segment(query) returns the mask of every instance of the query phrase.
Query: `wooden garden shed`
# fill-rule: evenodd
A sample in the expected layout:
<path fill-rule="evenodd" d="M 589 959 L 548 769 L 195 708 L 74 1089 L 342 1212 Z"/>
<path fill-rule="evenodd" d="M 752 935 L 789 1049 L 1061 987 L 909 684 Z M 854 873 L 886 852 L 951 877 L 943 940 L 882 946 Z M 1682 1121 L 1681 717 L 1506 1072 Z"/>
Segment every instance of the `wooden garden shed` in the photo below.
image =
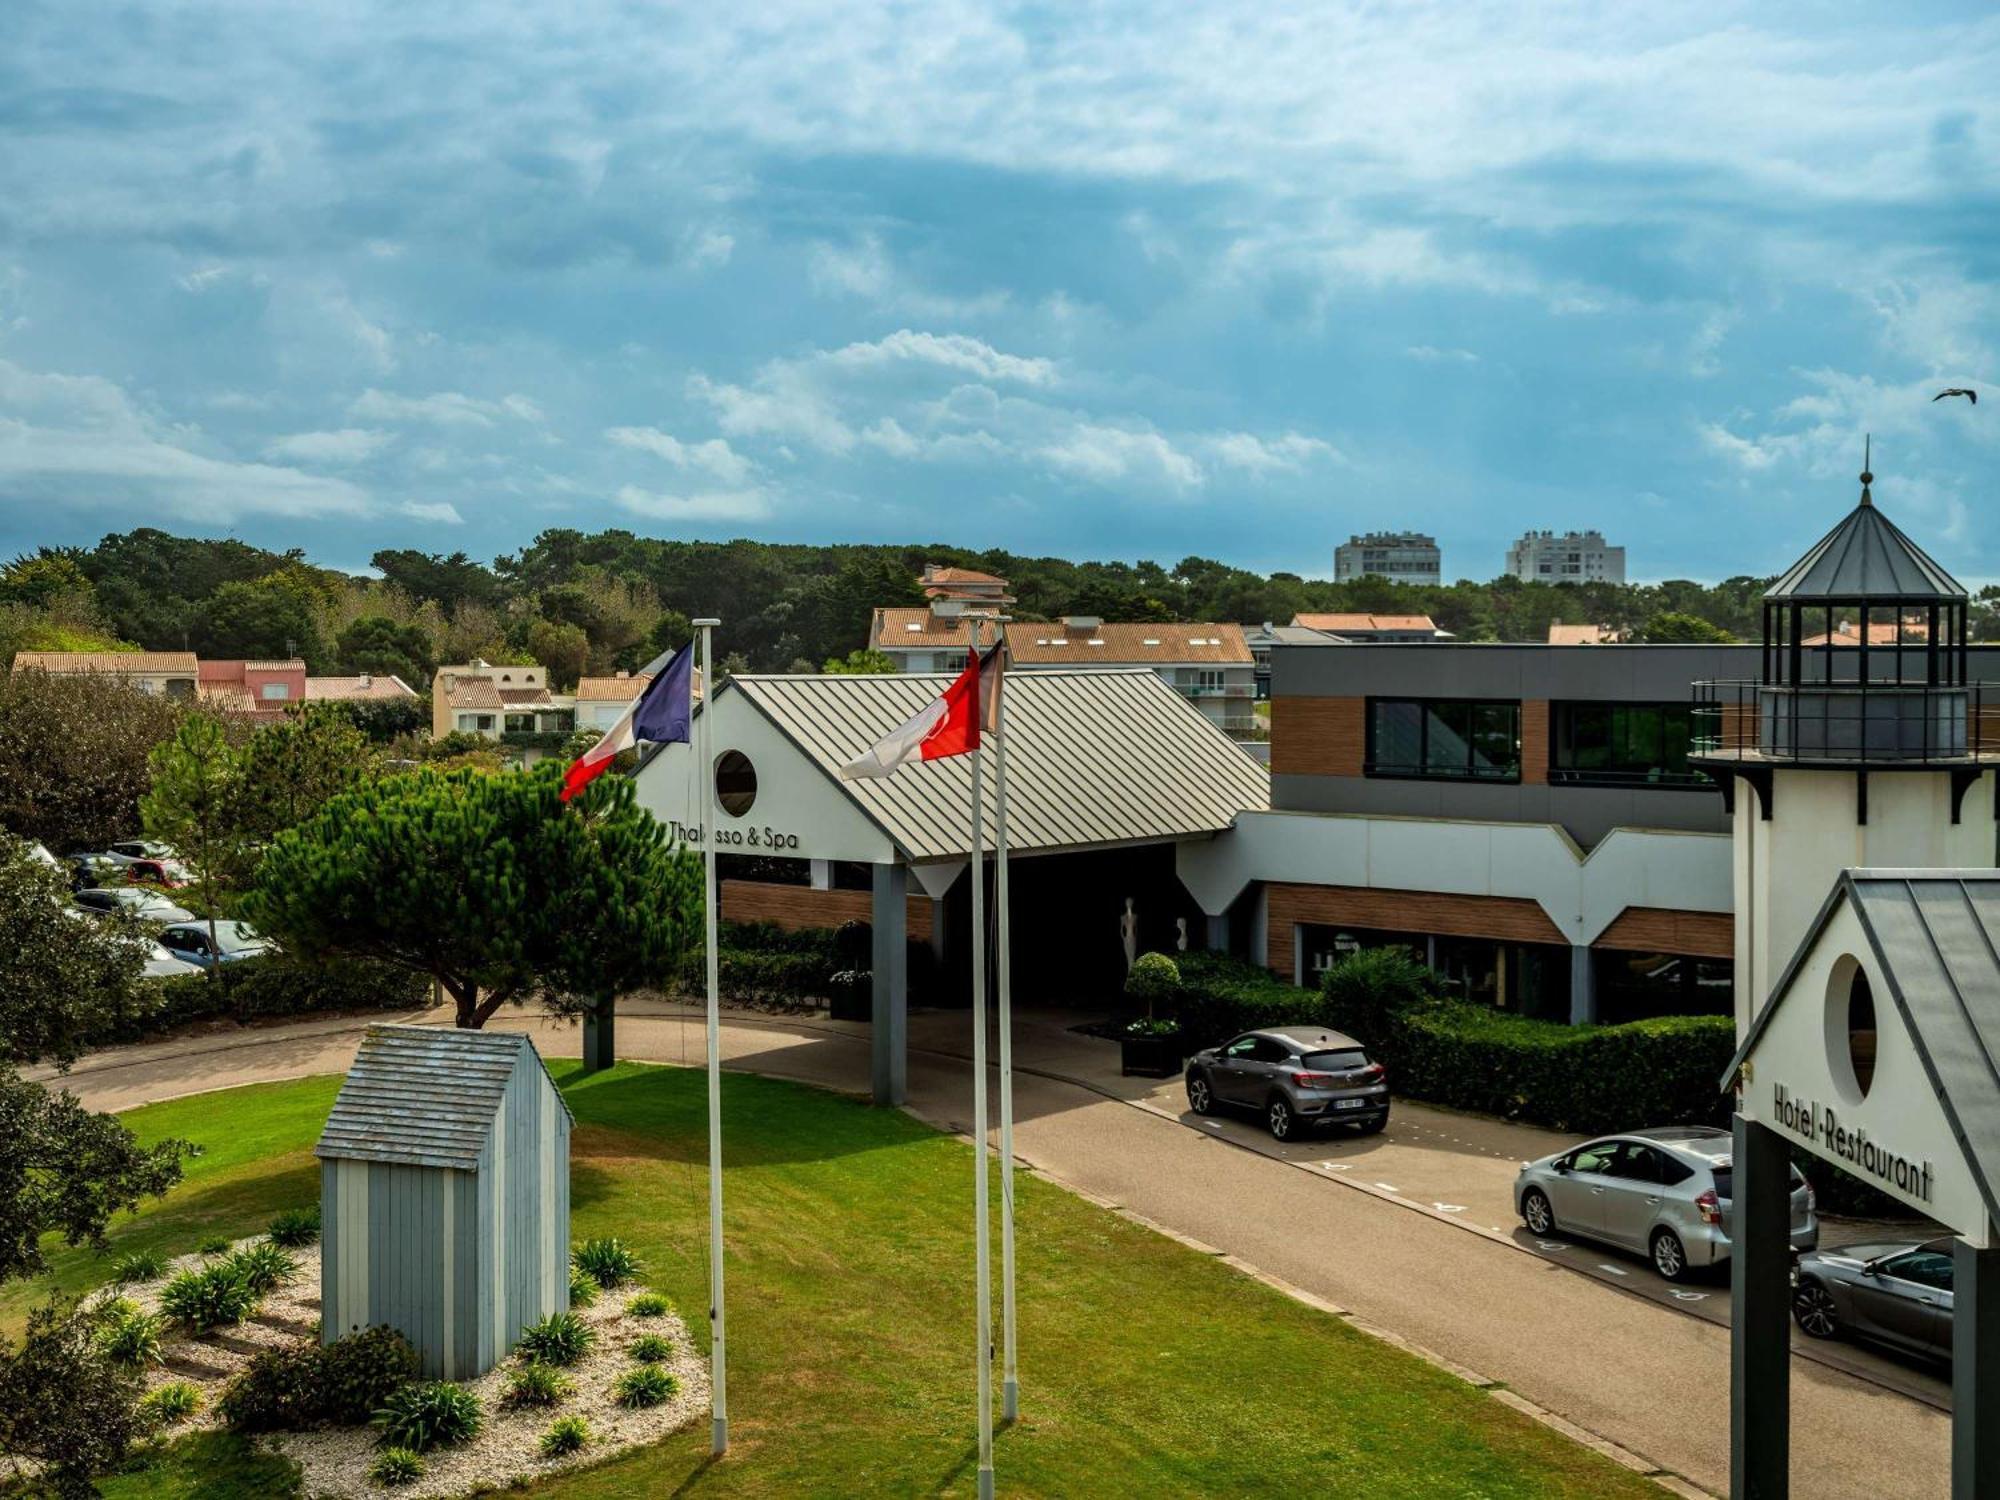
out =
<path fill-rule="evenodd" d="M 363 1038 L 316 1148 L 322 1172 L 322 1337 L 328 1341 L 370 1325 L 387 1324 L 410 1338 L 431 1378 L 464 1379 L 484 1374 L 508 1354 L 522 1327 L 568 1307 L 569 1150 L 572 1116 L 529 1037 L 519 1034 L 378 1023 Z"/>

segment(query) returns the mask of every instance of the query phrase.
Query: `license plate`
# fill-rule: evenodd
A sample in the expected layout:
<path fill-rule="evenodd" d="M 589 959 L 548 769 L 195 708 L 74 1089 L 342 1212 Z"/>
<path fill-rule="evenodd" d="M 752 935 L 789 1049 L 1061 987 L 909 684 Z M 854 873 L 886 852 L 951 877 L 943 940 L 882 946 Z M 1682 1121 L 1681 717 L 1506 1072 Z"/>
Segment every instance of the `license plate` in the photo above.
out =
<path fill-rule="evenodd" d="M 1364 1108 L 1369 1101 L 1362 1099 L 1342 1099 L 1335 1101 L 1335 1108 L 1341 1110 Z"/>

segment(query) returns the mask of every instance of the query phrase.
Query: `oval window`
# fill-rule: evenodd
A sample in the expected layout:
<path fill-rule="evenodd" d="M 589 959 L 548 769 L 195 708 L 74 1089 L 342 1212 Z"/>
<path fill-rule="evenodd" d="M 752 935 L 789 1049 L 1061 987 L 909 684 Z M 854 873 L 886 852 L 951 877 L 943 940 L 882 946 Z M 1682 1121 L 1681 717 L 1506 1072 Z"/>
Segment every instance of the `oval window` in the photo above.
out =
<path fill-rule="evenodd" d="M 1829 1067 L 1836 1089 L 1850 1105 L 1861 1103 L 1871 1089 L 1876 1068 L 1878 1035 L 1876 1007 L 1868 974 L 1852 956 L 1843 956 L 1830 976 L 1826 1000 L 1826 1044 Z"/>
<path fill-rule="evenodd" d="M 717 800 L 723 811 L 733 817 L 740 817 L 746 814 L 754 804 L 757 792 L 757 779 L 754 766 L 747 756 L 736 750 L 728 750 L 716 760 L 714 777 Z"/>

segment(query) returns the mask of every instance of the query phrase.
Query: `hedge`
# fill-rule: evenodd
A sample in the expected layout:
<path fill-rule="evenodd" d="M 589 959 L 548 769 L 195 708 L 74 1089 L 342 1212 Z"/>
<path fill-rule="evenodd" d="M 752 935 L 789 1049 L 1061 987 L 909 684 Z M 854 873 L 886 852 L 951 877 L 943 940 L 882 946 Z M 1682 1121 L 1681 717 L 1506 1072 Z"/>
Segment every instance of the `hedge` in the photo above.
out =
<path fill-rule="evenodd" d="M 145 1039 L 196 1021 L 224 1018 L 236 1021 L 324 1012 L 417 1009 L 429 1003 L 429 981 L 401 967 L 361 961 L 296 962 L 279 954 L 223 965 L 219 982 L 208 973 L 143 980 L 139 986 L 137 1008 L 115 1019 L 89 1040 L 99 1046 Z"/>
<path fill-rule="evenodd" d="M 1428 997 L 1419 981 L 1428 974 L 1408 958 L 1375 950 L 1352 956 L 1331 969 L 1320 992 L 1284 983 L 1253 964 L 1207 953 L 1182 956 L 1180 990 L 1161 1007 L 1181 1020 L 1191 1051 L 1256 1027 L 1316 1024 L 1351 1034 L 1390 1067 L 1392 1089 L 1403 1097 L 1586 1133 L 1664 1124 L 1727 1123 L 1731 1104 L 1716 1085 L 1735 1050 L 1734 1020 L 1715 1016 L 1667 1017 L 1612 1026 L 1580 1026 L 1529 1019 L 1474 1004 Z"/>
<path fill-rule="evenodd" d="M 719 924 L 718 963 L 720 992 L 724 998 L 756 1004 L 804 1005 L 832 996 L 835 974 L 859 972 L 865 975 L 872 961 L 872 928 L 865 922 L 847 922 L 836 928 L 787 929 L 768 922 L 723 922 Z M 908 985 L 913 994 L 929 994 L 933 956 L 927 943 L 912 939 L 907 950 Z M 682 989 L 696 995 L 705 992 L 705 957 L 698 947 L 688 954 L 679 977 Z"/>

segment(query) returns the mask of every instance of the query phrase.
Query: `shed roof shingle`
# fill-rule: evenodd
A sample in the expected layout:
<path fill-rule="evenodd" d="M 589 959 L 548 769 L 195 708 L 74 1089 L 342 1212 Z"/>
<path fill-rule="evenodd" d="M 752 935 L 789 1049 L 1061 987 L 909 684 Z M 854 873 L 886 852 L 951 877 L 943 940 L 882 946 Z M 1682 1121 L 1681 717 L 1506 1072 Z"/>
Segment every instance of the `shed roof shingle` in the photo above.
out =
<path fill-rule="evenodd" d="M 24 651 L 16 654 L 13 665 L 15 671 L 36 669 L 54 673 L 102 673 L 148 675 L 165 674 L 195 676 L 198 671 L 198 660 L 193 652 L 62 652 Z"/>

